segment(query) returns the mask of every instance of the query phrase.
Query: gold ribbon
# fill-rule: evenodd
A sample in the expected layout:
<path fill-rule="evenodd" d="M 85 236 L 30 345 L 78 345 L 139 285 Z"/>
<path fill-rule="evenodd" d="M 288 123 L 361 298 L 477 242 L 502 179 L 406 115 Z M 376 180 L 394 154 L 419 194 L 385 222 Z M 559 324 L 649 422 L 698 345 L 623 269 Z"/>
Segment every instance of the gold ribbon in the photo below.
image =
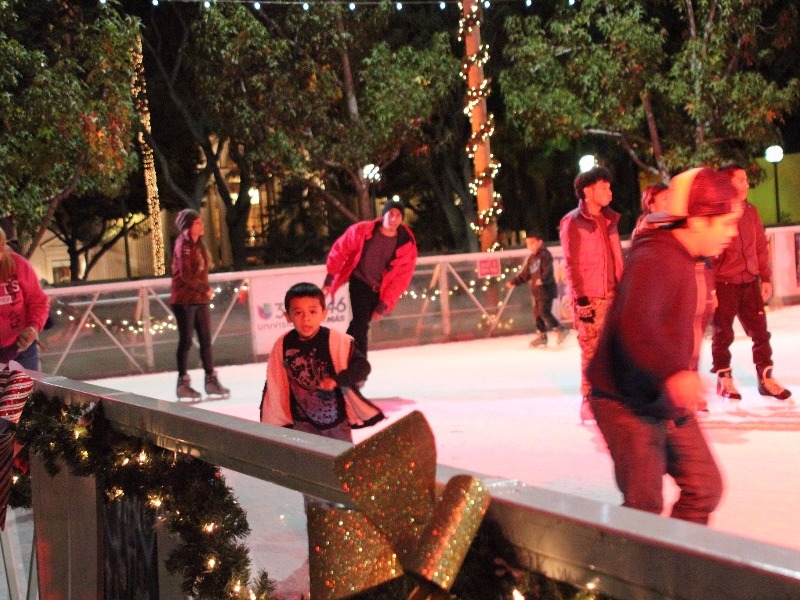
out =
<path fill-rule="evenodd" d="M 489 492 L 479 479 L 468 475 L 458 475 L 449 480 L 439 501 L 435 496 L 436 454 L 433 433 L 423 415 L 415 411 L 334 459 L 335 469 L 343 488 L 357 509 L 331 508 L 313 503 L 308 506 L 309 558 L 312 599 L 317 600 L 337 600 L 350 597 L 408 573 L 415 575 L 421 581 L 408 600 L 446 598 L 491 500 Z"/>

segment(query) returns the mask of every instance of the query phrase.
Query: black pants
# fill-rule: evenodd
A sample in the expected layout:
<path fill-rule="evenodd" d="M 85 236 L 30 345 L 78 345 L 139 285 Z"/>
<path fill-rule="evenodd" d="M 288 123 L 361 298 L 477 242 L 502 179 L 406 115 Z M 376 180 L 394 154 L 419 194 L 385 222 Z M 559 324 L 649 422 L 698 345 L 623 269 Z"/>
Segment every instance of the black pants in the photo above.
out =
<path fill-rule="evenodd" d="M 352 313 L 352 319 L 346 332 L 353 337 L 357 348 L 366 356 L 368 348 L 368 334 L 372 315 L 379 303 L 379 293 L 359 279 L 352 277 L 349 281 L 349 289 Z"/>
<path fill-rule="evenodd" d="M 536 286 L 531 289 L 533 317 L 538 331 L 543 333 L 560 327 L 560 322 L 552 315 L 552 304 L 557 294 L 556 288 L 551 288 L 543 286 Z"/>
<path fill-rule="evenodd" d="M 198 304 L 184 305 L 172 304 L 171 307 L 176 318 L 179 334 L 179 342 L 177 352 L 177 363 L 179 376 L 186 375 L 188 368 L 188 356 L 192 343 L 193 331 L 196 331 L 200 346 L 200 354 L 204 370 L 209 374 L 213 372 L 214 366 L 211 344 L 210 321 L 210 312 L 208 304 Z"/>
<path fill-rule="evenodd" d="M 752 339 L 752 356 L 758 377 L 762 376 L 763 370 L 773 364 L 769 333 L 767 327 L 767 319 L 759 281 L 757 280 L 748 283 L 738 284 L 716 282 L 716 292 L 718 303 L 713 319 L 712 358 L 714 372 L 731 367 L 731 357 L 730 346 L 734 339 L 733 321 L 737 316 L 745 332 Z"/>

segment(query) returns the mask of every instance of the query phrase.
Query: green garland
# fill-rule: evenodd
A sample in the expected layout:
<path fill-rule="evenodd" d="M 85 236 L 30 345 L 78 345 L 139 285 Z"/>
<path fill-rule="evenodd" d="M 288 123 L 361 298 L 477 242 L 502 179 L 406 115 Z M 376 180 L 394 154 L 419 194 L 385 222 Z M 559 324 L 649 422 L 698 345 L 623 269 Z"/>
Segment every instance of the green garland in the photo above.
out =
<path fill-rule="evenodd" d="M 186 455 L 159 448 L 146 440 L 123 435 L 112 430 L 102 414 L 102 405 L 65 405 L 62 400 L 36 391 L 28 401 L 18 426 L 17 441 L 25 445 L 23 453 L 34 452 L 43 460 L 46 471 L 55 476 L 64 463 L 75 476 L 95 476 L 107 502 L 133 497 L 153 511 L 180 540 L 178 547 L 168 556 L 165 563 L 169 571 L 183 576 L 182 590 L 196 600 L 217 600 L 224 598 L 247 600 L 282 600 L 275 592 L 275 583 L 263 569 L 251 582 L 249 550 L 241 541 L 250 531 L 244 510 L 240 507 L 217 467 Z M 519 564 L 515 548 L 506 541 L 496 525 L 487 518 L 481 526 L 452 590 L 452 598 L 463 600 L 507 600 L 515 597 L 530 600 L 596 600 L 604 598 L 593 591 L 580 589 L 510 565 Z M 405 600 L 417 583 L 408 575 L 358 595 L 356 600 Z M 9 505 L 13 508 L 31 508 L 30 476 L 15 468 Z"/>
<path fill-rule="evenodd" d="M 251 583 L 249 550 L 241 541 L 250 532 L 245 512 L 237 502 L 217 467 L 186 455 L 167 451 L 145 440 L 123 435 L 112 430 L 102 415 L 101 405 L 66 405 L 58 398 L 50 398 L 41 392 L 35 392 L 27 403 L 17 430 L 17 439 L 25 448 L 41 457 L 48 472 L 54 476 L 64 463 L 75 476 L 96 476 L 107 503 L 133 496 L 151 509 L 181 541 L 165 562 L 169 571 L 183 577 L 182 590 L 193 598 L 215 600 L 222 598 L 276 600 L 274 583 L 264 571 Z M 31 508 L 31 478 L 16 468 L 9 503 L 12 508 Z"/>

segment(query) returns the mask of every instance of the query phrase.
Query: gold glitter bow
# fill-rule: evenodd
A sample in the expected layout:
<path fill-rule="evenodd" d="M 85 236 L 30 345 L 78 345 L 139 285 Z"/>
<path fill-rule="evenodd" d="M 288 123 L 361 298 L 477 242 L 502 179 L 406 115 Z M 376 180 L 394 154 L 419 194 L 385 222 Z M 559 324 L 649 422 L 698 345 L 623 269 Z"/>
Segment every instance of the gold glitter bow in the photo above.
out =
<path fill-rule="evenodd" d="M 435 497 L 436 454 L 433 433 L 423 415 L 415 411 L 339 456 L 335 461 L 336 473 L 357 510 L 309 504 L 307 511 L 308 520 L 311 597 L 315 600 L 337 600 L 349 597 L 408 573 L 415 575 L 420 583 L 408 600 L 446 598 L 491 500 L 489 492 L 479 479 L 468 475 L 458 475 L 449 480 L 438 502 Z"/>

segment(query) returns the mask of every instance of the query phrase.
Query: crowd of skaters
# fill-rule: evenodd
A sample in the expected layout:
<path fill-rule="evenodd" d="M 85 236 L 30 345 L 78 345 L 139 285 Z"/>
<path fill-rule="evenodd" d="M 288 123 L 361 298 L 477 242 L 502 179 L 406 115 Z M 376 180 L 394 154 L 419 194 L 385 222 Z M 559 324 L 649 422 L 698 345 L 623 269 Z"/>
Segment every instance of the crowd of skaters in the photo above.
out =
<path fill-rule="evenodd" d="M 681 491 L 671 516 L 706 524 L 722 493 L 722 480 L 695 415 L 705 408 L 702 383 L 697 371 L 700 343 L 709 322 L 713 325 L 712 354 L 718 394 L 730 401 L 741 401 L 730 366 L 733 319 L 738 318 L 753 343 L 753 360 L 760 394 L 787 402 L 792 394 L 775 379 L 765 305 L 772 293 L 769 253 L 764 227 L 754 206 L 748 202 L 747 170 L 737 164 L 719 168 L 695 168 L 676 175 L 669 183 L 647 186 L 642 197 L 642 215 L 632 235 L 631 248 L 624 259 L 618 229 L 620 214 L 612 209 L 612 174 L 601 166 L 578 174 L 573 183 L 578 204 L 560 220 L 560 237 L 581 359 L 581 419 L 595 420 L 609 448 L 624 505 L 656 513 L 663 509 L 662 475 L 673 476 Z M 285 317 L 293 327 L 278 339 L 269 358 L 260 414 L 263 422 L 352 442 L 351 428 L 373 425 L 385 415 L 359 392 L 371 370 L 367 358 L 370 323 L 391 312 L 413 277 L 418 252 L 413 232 L 404 222 L 403 202 L 387 200 L 380 217 L 351 225 L 333 244 L 327 260 L 327 276 L 321 286 L 301 282 L 286 292 Z M 219 383 L 213 361 L 208 304 L 214 294 L 208 283 L 210 259 L 203 245 L 203 223 L 198 212 L 186 208 L 175 219 L 180 232 L 173 251 L 171 304 L 179 326 L 177 394 L 179 398 L 199 398 L 188 377 L 187 358 L 193 335 L 198 336 L 207 394 L 226 398 L 228 390 Z M 0 362 L 7 370 L 16 360 L 22 367 L 39 370 L 37 336 L 47 323 L 48 303 L 30 264 L 11 248 L 0 228 Z M 548 332 L 555 332 L 560 344 L 569 332 L 549 310 L 556 292 L 551 256 L 540 233 L 531 231 L 525 242 L 531 254 L 508 285 L 530 284 L 537 335 L 530 346 L 546 345 Z M 347 282 L 354 315 L 345 334 L 324 327 L 329 300 Z"/>
<path fill-rule="evenodd" d="M 670 511 L 673 517 L 706 524 L 722 494 L 722 478 L 695 415 L 706 408 L 702 382 L 697 370 L 700 346 L 707 325 L 713 321 L 714 369 L 719 378 L 718 393 L 732 402 L 740 399 L 729 370 L 732 318 L 739 317 L 754 342 L 754 359 L 761 393 L 785 402 L 791 394 L 773 378 L 764 305 L 771 293 L 769 265 L 763 225 L 747 199 L 746 171 L 736 164 L 719 169 L 697 167 L 674 176 L 669 184 L 653 184 L 643 191 L 641 217 L 633 233 L 631 249 L 624 259 L 618 230 L 619 214 L 608 206 L 613 198 L 611 172 L 600 166 L 577 175 L 574 184 L 578 205 L 561 219 L 560 236 L 581 358 L 582 420 L 595 420 L 608 446 L 625 506 L 660 514 L 663 507 L 662 475 L 670 474 L 682 492 Z M 385 416 L 359 392 L 370 370 L 366 348 L 370 322 L 389 313 L 410 282 L 418 253 L 412 231 L 403 223 L 404 207 L 397 199 L 386 202 L 381 217 L 352 225 L 333 245 L 327 261 L 327 276 L 321 287 L 306 282 L 291 287 L 285 298 L 286 319 L 294 327 L 278 339 L 270 356 L 261 407 L 261 421 L 350 441 L 352 428 L 373 425 Z M 549 310 L 556 293 L 551 256 L 540 233 L 532 230 L 525 240 L 530 254 L 508 287 L 529 283 L 537 334 L 530 346 L 546 346 L 548 332 L 555 332 L 560 344 L 569 332 Z M 328 300 L 344 282 L 348 282 L 354 318 L 344 336 L 324 326 Z"/>

